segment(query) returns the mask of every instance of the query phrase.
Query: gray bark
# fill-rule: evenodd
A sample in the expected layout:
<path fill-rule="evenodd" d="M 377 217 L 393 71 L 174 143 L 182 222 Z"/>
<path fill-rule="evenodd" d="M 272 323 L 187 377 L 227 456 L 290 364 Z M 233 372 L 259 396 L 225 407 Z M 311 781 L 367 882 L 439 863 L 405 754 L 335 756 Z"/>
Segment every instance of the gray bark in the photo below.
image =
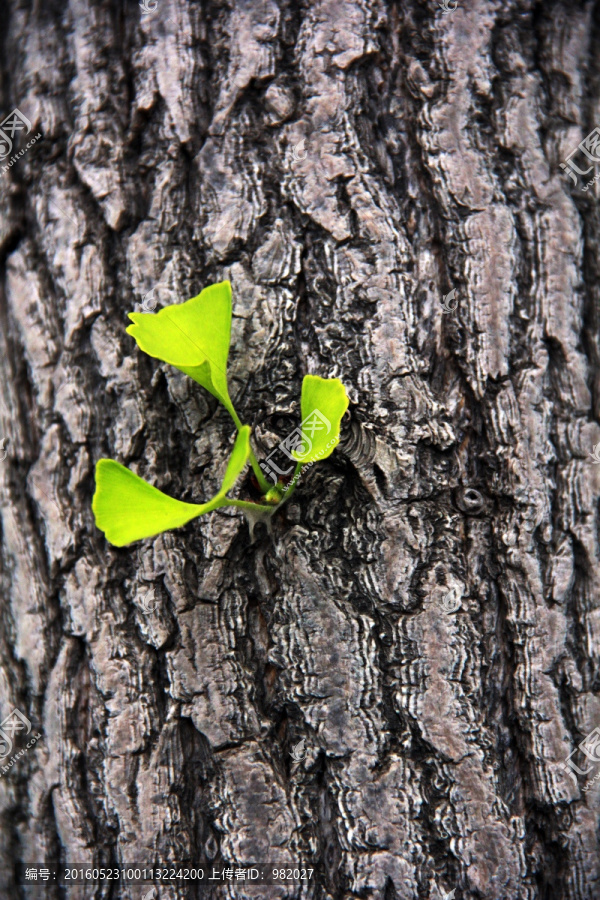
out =
<path fill-rule="evenodd" d="M 599 468 L 591 453 L 600 440 L 598 198 L 562 173 L 559 166 L 600 120 L 597 3 L 464 0 L 447 13 L 435 2 L 232 0 L 227 4 L 163 0 L 145 16 L 137 3 L 5 1 L 2 12 L 2 110 L 21 109 L 42 137 L 0 177 L 0 438 L 5 439 L 1 495 L 0 713 L 19 708 L 44 736 L 0 780 L 1 897 L 142 897 L 140 887 L 18 888 L 10 866 L 54 860 L 89 866 L 180 862 L 219 868 L 229 862 L 315 867 L 318 887 L 263 888 L 252 896 L 423 900 L 456 890 L 456 900 L 591 900 L 600 896 L 599 783 L 584 792 L 586 775 L 568 778 L 560 764 L 600 723 Z M 300 386 L 305 372 L 343 379 L 352 400 L 339 450 L 304 476 L 292 501 L 251 539 L 243 517 L 219 511 L 170 533 L 117 550 L 95 528 L 91 511 L 95 462 L 112 456 L 175 497 L 201 502 L 217 490 L 234 435 L 231 422 L 212 397 L 181 373 L 140 353 L 125 330 L 129 313 L 151 289 L 159 306 L 182 301 L 224 277 L 232 281 L 235 305 L 230 364 L 231 396 L 262 457 L 299 422 Z M 160 898 L 251 895 L 241 886 L 208 888 L 161 886 Z M 448 313 L 441 300 L 453 289 L 456 308 Z M 290 752 L 303 739 L 307 753 L 297 761 Z M 449 593 L 461 601 L 454 613 L 444 607 Z M 577 750 L 577 766 L 600 770 Z M 239 496 L 252 496 L 249 475 Z"/>

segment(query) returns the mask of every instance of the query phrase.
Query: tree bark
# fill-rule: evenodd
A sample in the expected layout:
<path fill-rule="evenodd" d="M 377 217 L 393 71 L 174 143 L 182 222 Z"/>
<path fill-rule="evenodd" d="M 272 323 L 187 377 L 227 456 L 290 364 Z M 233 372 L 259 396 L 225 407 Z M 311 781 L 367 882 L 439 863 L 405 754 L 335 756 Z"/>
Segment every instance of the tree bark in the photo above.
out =
<path fill-rule="evenodd" d="M 600 724 L 599 466 L 592 452 L 600 441 L 598 192 L 559 167 L 600 121 L 599 8 L 597 3 L 467 0 L 432 2 L 237 0 L 161 0 L 146 12 L 136 3 L 6 1 L 2 11 L 2 110 L 20 109 L 33 130 L 15 135 L 17 150 L 39 131 L 43 135 L 1 175 L 0 394 L 2 509 L 1 540 L 0 713 L 19 709 L 43 737 L 0 778 L 1 897 L 142 897 L 141 886 L 18 886 L 12 864 L 155 865 L 313 867 L 318 883 L 307 887 L 162 885 L 159 898 L 242 896 L 436 900 L 455 890 L 456 900 L 593 900 L 600 896 L 599 783 L 583 790 L 600 765 L 578 749 L 572 759 L 585 774 L 568 773 L 567 758 Z M 174 497 L 200 503 L 216 492 L 233 441 L 232 421 L 209 394 L 180 372 L 141 353 L 125 331 L 130 310 L 185 300 L 224 277 L 231 279 L 235 309 L 229 371 L 231 396 L 261 459 L 300 422 L 299 397 L 304 373 L 342 378 L 352 400 L 339 449 L 304 474 L 292 500 L 252 537 L 238 513 L 216 512 L 175 531 L 116 550 L 95 527 L 91 510 L 95 462 L 111 456 Z M 252 495 L 249 473 L 239 496 Z"/>

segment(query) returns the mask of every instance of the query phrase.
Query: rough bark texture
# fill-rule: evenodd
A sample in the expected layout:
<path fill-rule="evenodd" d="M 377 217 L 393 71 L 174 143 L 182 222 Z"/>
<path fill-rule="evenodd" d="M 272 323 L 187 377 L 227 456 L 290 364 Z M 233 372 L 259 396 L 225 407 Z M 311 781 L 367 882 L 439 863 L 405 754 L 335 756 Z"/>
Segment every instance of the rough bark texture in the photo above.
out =
<path fill-rule="evenodd" d="M 456 888 L 456 900 L 596 900 L 600 896 L 599 783 L 586 792 L 559 767 L 600 721 L 599 467 L 589 453 L 600 440 L 598 200 L 563 176 L 558 165 L 600 120 L 600 7 L 590 1 L 462 0 L 447 14 L 435 2 L 358 0 L 161 1 L 146 16 L 136 2 L 4 0 L 2 12 L 2 115 L 18 107 L 44 136 L 1 177 L 0 230 L 2 506 L 0 644 L 0 713 L 21 709 L 44 737 L 0 779 L 0 856 L 4 861 L 98 864 L 265 862 L 283 868 L 303 860 L 319 872 L 318 888 L 288 888 L 288 896 L 433 900 Z M 342 378 L 352 400 L 340 450 L 305 475 L 291 503 L 251 540 L 240 515 L 217 512 L 174 532 L 117 551 L 94 526 L 90 506 L 97 458 L 111 456 L 178 498 L 202 502 L 216 490 L 234 436 L 228 416 L 207 393 L 181 373 L 140 353 L 125 331 L 127 315 L 153 287 L 158 306 L 187 299 L 225 276 L 232 281 L 235 302 L 230 369 L 231 396 L 262 457 L 299 422 L 299 389 L 305 372 Z M 285 895 L 277 886 L 251 892 L 236 884 L 228 888 L 161 887 L 160 898 Z M 85 887 L 42 893 L 49 897 L 142 897 L 142 889 Z M 17 888 L 8 864 L 1 874 L 1 898 L 40 897 L 40 889 Z M 446 313 L 441 299 L 454 288 L 457 307 Z M 444 609 L 449 591 L 462 600 L 457 612 Z M 305 739 L 304 759 L 290 754 Z"/>

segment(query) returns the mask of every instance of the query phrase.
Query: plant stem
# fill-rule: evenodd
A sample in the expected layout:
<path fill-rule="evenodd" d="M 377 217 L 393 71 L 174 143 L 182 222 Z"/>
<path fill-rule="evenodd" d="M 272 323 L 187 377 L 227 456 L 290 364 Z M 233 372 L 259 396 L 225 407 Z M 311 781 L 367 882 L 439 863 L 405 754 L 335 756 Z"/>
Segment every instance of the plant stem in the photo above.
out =
<path fill-rule="evenodd" d="M 267 506 L 246 501 L 231 499 L 227 499 L 221 504 L 224 506 L 233 506 L 242 509 L 247 509 L 254 512 L 272 513 L 279 507 L 275 506 Z"/>
<path fill-rule="evenodd" d="M 240 431 L 243 426 L 232 404 L 227 408 L 230 413 L 238 431 Z"/>
<path fill-rule="evenodd" d="M 290 483 L 291 485 L 287 492 L 285 492 L 280 502 L 279 506 L 283 505 L 292 495 L 297 485 L 299 479 L 297 477 L 304 464 L 299 461 L 296 466 L 292 480 Z"/>
<path fill-rule="evenodd" d="M 250 447 L 249 457 L 252 468 L 256 478 L 263 493 L 266 493 L 272 486 L 266 479 L 258 463 L 252 448 Z M 228 410 L 230 413 L 238 431 L 239 432 L 243 426 L 231 402 Z"/>
<path fill-rule="evenodd" d="M 273 485 L 268 482 L 259 466 L 253 451 L 250 446 L 249 456 L 251 465 L 255 475 L 263 493 L 266 493 Z"/>

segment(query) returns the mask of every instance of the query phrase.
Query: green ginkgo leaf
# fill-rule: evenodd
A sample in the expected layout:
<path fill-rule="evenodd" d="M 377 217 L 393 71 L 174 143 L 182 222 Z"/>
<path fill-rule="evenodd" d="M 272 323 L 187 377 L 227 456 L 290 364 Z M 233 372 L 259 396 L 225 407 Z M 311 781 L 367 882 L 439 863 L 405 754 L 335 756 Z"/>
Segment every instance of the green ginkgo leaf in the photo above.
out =
<path fill-rule="evenodd" d="M 302 464 L 324 459 L 330 456 L 339 441 L 340 422 L 349 405 L 349 401 L 343 384 L 338 378 L 326 379 L 312 375 L 306 375 L 303 380 L 301 398 L 301 409 L 302 421 L 301 428 L 302 438 L 298 443 L 293 455 Z"/>
<path fill-rule="evenodd" d="M 247 463 L 250 450 L 249 441 L 250 427 L 244 425 L 238 433 L 219 492 L 209 502 L 202 504 L 186 503 L 173 498 L 151 485 L 122 465 L 112 459 L 100 459 L 96 467 L 96 488 L 92 505 L 97 527 L 103 532 L 110 543 L 119 547 L 144 538 L 152 537 L 164 531 L 182 526 L 198 516 L 231 503 L 226 497 Z"/>
<path fill-rule="evenodd" d="M 127 328 L 127 332 L 135 339 L 140 349 L 149 355 L 175 366 L 203 386 L 225 406 L 240 429 L 241 424 L 229 397 L 227 378 L 227 364 L 230 342 L 232 307 L 230 281 L 225 281 L 208 286 L 197 296 L 181 304 L 166 306 L 157 313 L 130 313 L 129 318 L 135 323 Z"/>

